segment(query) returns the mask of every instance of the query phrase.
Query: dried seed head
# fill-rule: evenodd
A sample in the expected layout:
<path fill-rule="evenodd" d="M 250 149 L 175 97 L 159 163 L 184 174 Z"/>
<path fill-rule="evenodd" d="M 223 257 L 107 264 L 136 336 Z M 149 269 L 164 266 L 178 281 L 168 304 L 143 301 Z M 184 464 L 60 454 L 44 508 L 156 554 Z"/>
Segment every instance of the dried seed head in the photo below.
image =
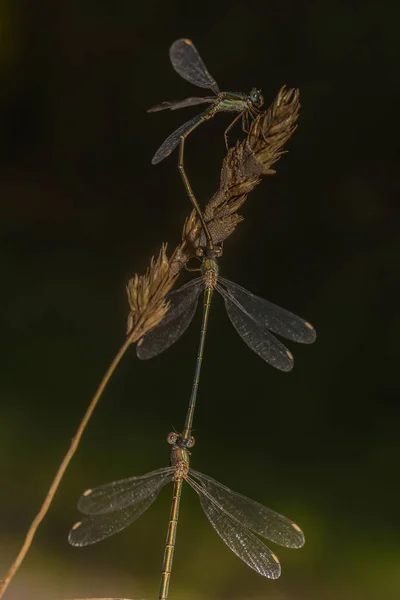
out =
<path fill-rule="evenodd" d="M 250 154 L 258 164 L 260 169 L 265 173 L 269 171 L 271 166 L 285 153 L 282 149 L 294 132 L 297 126 L 297 122 L 300 108 L 299 95 L 299 91 L 295 89 L 287 90 L 284 85 L 279 92 L 274 102 L 268 110 L 257 117 L 253 123 L 247 140 L 247 144 Z"/>
<path fill-rule="evenodd" d="M 211 232 L 216 221 L 219 225 L 215 229 L 217 237 L 212 236 L 215 243 L 221 242 L 233 232 L 236 226 L 242 219 L 236 212 L 241 205 L 247 200 L 247 196 L 261 180 L 264 175 L 270 175 L 276 173 L 271 167 L 284 154 L 283 147 L 295 130 L 300 108 L 299 90 L 282 87 L 273 103 L 269 109 L 259 114 L 253 122 L 248 136 L 229 150 L 222 166 L 220 188 L 208 202 L 204 211 L 204 217 Z"/>
<path fill-rule="evenodd" d="M 149 268 L 145 274 L 140 276 L 136 275 L 128 282 L 127 289 L 128 299 L 130 307 L 130 313 L 128 317 L 127 334 L 131 333 L 134 327 L 137 329 L 137 333 L 132 340 L 133 342 L 138 340 L 161 321 L 164 317 L 169 308 L 169 304 L 166 300 L 166 296 L 174 284 L 177 276 L 170 273 L 170 265 L 166 253 L 166 246 L 164 243 L 157 259 L 153 257 Z"/>
<path fill-rule="evenodd" d="M 270 175 L 276 172 L 270 167 L 278 161 L 284 152 L 283 147 L 295 130 L 300 107 L 298 90 L 282 87 L 270 108 L 259 114 L 253 122 L 247 137 L 229 150 L 223 162 L 219 190 L 211 197 L 204 210 L 204 218 L 215 244 L 222 242 L 233 233 L 236 227 L 244 218 L 236 212 L 246 202 L 248 195 L 261 180 L 264 175 Z M 157 259 L 152 258 L 150 267 L 145 275 L 135 275 L 129 282 L 127 288 L 130 309 L 127 331 L 132 337 L 132 343 L 139 340 L 162 320 L 170 306 L 165 297 L 174 284 L 181 270 L 191 258 L 198 255 L 198 251 L 206 246 L 206 239 L 198 216 L 194 209 L 185 222 L 182 235 L 182 241 L 168 260 L 166 253 L 166 245 L 163 245 Z"/>

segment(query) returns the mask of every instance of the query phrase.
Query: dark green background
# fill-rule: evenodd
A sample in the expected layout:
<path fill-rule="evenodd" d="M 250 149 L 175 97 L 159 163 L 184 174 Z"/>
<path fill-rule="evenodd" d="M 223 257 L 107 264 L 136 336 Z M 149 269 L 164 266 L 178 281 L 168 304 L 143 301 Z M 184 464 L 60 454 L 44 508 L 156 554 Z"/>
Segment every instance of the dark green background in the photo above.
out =
<path fill-rule="evenodd" d="M 306 546 L 298 551 L 275 548 L 284 569 L 279 581 L 266 581 L 244 565 L 225 547 L 207 521 L 192 490 L 184 490 L 170 598 L 200 599 L 341 600 L 392 600 L 400 596 L 398 339 L 400 331 L 398 297 L 400 248 L 398 241 L 399 34 L 400 8 L 393 2 L 288 1 L 201 3 L 68 0 L 63 2 L 8 0 L 0 4 L 0 111 L 1 285 L 0 556 L 2 573 L 10 564 L 96 386 L 124 337 L 127 314 L 125 283 L 136 272 L 143 272 L 163 240 L 175 247 L 190 207 L 176 169 L 176 154 L 155 168 L 149 162 L 161 141 L 196 110 L 147 116 L 145 110 L 158 102 L 201 93 L 172 71 L 167 48 L 176 37 L 192 37 L 220 88 L 247 91 L 258 85 L 269 105 L 282 84 L 300 88 L 302 105 L 299 126 L 273 177 L 265 178 L 242 209 L 246 220 L 226 243 L 221 272 L 250 290 L 311 320 L 318 332 L 316 345 L 309 347 L 290 346 L 296 360 L 294 371 L 285 375 L 266 365 L 242 343 L 230 324 L 219 297 L 213 304 L 196 416 L 193 465 L 235 489 L 297 520 L 306 532 Z M 103 397 L 28 557 L 6 597 L 12 600 L 116 595 L 131 598 L 156 598 L 171 494 L 168 487 L 145 516 L 121 534 L 90 548 L 78 549 L 68 546 L 66 533 L 77 518 L 76 500 L 84 488 L 167 465 L 169 457 L 165 437 L 172 428 L 182 428 L 191 383 L 199 329 L 199 315 L 180 343 L 155 360 L 141 364 L 131 349 Z M 230 122 L 228 115 L 220 115 L 194 133 L 187 145 L 187 170 L 198 198 L 203 203 L 215 191 L 224 154 L 223 131 Z"/>

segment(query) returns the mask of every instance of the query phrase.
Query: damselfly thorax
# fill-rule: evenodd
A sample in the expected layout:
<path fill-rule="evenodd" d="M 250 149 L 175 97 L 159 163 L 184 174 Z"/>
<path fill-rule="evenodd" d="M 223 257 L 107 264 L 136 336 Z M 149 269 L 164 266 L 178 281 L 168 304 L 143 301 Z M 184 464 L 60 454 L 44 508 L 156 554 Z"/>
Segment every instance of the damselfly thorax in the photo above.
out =
<path fill-rule="evenodd" d="M 190 464 L 190 452 L 188 448 L 193 446 L 195 442 L 192 436 L 186 440 L 182 440 L 182 435 L 173 432 L 168 435 L 167 439 L 168 443 L 172 445 L 170 462 L 171 466 L 175 467 L 175 472 L 173 478 L 174 481 L 180 481 L 188 476 Z"/>
<path fill-rule="evenodd" d="M 211 250 L 207 248 L 203 250 L 204 254 L 202 262 L 201 270 L 205 288 L 216 288 L 218 281 L 219 267 L 216 258 L 220 256 L 222 251 L 218 248 Z"/>

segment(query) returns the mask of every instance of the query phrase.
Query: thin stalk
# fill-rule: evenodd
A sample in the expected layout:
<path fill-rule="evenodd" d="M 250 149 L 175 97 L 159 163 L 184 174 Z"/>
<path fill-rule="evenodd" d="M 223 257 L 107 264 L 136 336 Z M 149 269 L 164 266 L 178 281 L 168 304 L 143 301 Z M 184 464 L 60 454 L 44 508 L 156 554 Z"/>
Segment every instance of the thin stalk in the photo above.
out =
<path fill-rule="evenodd" d="M 141 324 L 142 323 L 138 322 L 114 358 L 106 372 L 95 393 L 80 423 L 72 440 L 69 448 L 62 461 L 50 486 L 46 496 L 40 509 L 30 525 L 23 544 L 5 577 L 0 583 L 0 599 L 1 599 L 24 559 L 31 545 L 37 530 L 47 513 L 67 468 L 78 447 L 84 432 L 93 413 L 108 383 L 125 353 L 133 341 Z"/>

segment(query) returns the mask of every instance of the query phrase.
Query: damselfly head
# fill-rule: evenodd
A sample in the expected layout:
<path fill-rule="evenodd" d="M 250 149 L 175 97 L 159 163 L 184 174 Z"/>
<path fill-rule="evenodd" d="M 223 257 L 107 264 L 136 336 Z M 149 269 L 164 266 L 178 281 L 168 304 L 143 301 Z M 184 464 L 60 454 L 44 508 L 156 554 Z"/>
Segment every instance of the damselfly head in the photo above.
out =
<path fill-rule="evenodd" d="M 250 101 L 253 106 L 254 107 L 258 109 L 262 107 L 264 103 L 264 98 L 261 92 L 262 91 L 255 88 L 252 88 L 251 93 L 250 91 L 249 97 Z"/>
<path fill-rule="evenodd" d="M 195 443 L 195 439 L 192 435 L 187 438 L 183 438 L 181 434 L 174 432 L 170 432 L 167 437 L 167 441 L 170 445 L 174 445 L 178 446 L 182 448 L 186 448 L 188 449 L 193 447 Z"/>

